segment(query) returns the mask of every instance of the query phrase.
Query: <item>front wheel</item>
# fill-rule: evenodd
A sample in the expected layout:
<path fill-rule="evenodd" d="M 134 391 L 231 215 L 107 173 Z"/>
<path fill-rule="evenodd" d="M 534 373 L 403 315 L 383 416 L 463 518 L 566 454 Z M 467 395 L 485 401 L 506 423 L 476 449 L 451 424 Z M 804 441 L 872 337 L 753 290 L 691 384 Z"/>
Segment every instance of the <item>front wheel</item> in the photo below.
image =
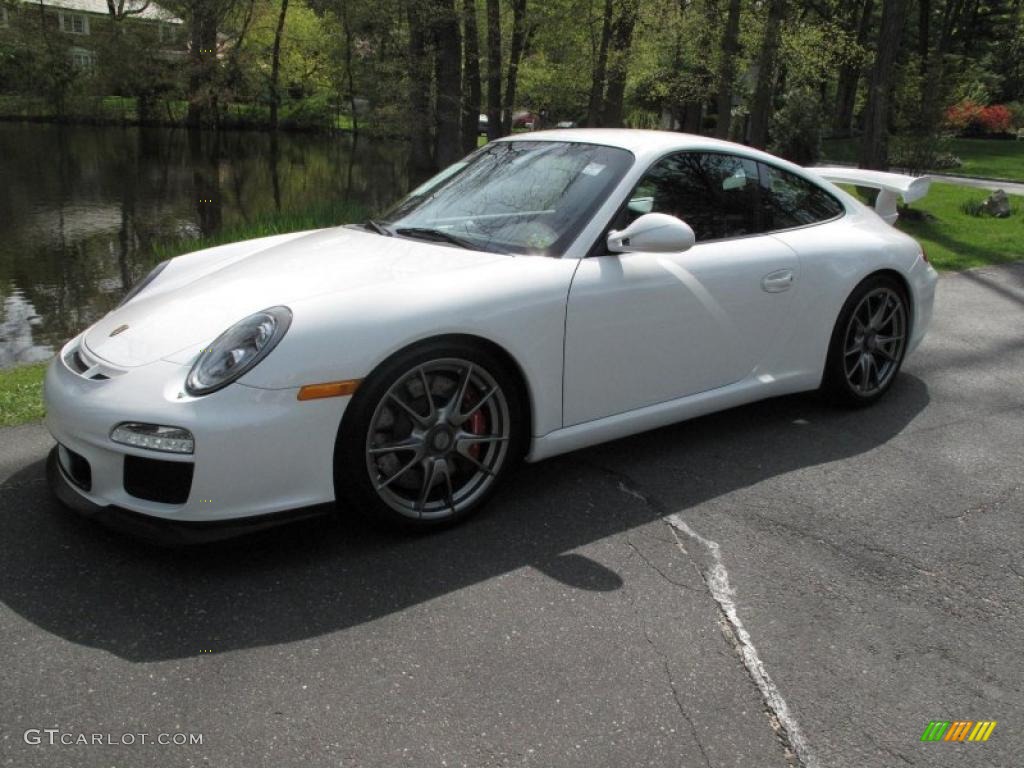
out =
<path fill-rule="evenodd" d="M 897 280 L 885 275 L 875 275 L 863 280 L 849 297 L 840 313 L 832 336 L 822 389 L 838 403 L 856 406 L 870 405 L 880 399 L 890 387 L 900 369 L 906 352 L 910 328 L 909 303 L 902 285 Z"/>
<path fill-rule="evenodd" d="M 429 344 L 400 354 L 383 365 L 360 388 L 347 409 L 339 434 L 334 480 L 339 497 L 375 521 L 408 529 L 425 530 L 446 526 L 476 511 L 489 497 L 508 468 L 522 454 L 524 409 L 518 380 L 503 361 L 481 345 L 454 342 Z"/>

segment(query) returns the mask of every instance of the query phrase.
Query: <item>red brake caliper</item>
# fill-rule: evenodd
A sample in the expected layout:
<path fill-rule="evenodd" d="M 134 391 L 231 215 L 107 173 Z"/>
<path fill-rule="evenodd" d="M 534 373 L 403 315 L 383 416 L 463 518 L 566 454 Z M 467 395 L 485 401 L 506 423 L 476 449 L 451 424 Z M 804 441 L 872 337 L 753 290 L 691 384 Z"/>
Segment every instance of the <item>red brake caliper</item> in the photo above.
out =
<path fill-rule="evenodd" d="M 486 435 L 487 423 L 486 417 L 481 409 L 472 414 L 468 422 L 468 431 L 473 434 L 482 435 Z M 476 444 L 469 447 L 468 452 L 474 459 L 479 459 L 479 455 L 481 448 L 481 444 Z M 473 400 L 477 399 L 474 396 Z"/>

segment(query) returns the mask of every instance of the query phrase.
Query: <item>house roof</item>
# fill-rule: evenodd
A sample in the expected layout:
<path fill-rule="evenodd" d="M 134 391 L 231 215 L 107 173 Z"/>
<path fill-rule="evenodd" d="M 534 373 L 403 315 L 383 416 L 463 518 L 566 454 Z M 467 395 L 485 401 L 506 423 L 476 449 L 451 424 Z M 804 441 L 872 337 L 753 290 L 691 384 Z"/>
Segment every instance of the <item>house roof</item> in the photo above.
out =
<path fill-rule="evenodd" d="M 41 2 L 45 6 L 56 9 L 80 12 L 108 16 L 109 12 L 107 0 L 21 0 L 25 3 L 37 5 Z M 127 13 L 142 9 L 139 13 L 131 13 L 131 17 L 154 21 L 161 21 L 171 24 L 183 24 L 182 20 L 155 2 L 146 3 L 146 0 L 124 0 L 124 6 Z"/>

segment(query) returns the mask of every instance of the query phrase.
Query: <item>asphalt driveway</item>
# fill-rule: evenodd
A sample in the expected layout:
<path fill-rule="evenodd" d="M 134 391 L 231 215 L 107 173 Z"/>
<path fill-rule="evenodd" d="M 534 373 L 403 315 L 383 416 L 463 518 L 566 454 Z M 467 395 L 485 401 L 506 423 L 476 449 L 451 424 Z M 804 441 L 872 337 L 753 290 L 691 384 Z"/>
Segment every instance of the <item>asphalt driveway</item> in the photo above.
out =
<path fill-rule="evenodd" d="M 0 431 L 0 764 L 30 766 L 550 766 L 1018 766 L 1023 752 L 1024 533 L 1024 264 L 946 276 L 941 280 L 934 327 L 885 402 L 869 411 L 834 411 L 811 397 L 784 397 L 526 467 L 485 513 L 456 530 L 420 539 L 390 538 L 343 519 L 316 521 L 198 550 L 162 551 L 104 531 L 60 508 L 45 489 L 43 460 L 51 442 L 39 425 Z M 986 743 L 920 743 L 930 720 L 997 720 Z M 140 743 L 175 733 L 201 734 L 202 745 Z M 112 743 L 60 744 L 96 734 Z"/>

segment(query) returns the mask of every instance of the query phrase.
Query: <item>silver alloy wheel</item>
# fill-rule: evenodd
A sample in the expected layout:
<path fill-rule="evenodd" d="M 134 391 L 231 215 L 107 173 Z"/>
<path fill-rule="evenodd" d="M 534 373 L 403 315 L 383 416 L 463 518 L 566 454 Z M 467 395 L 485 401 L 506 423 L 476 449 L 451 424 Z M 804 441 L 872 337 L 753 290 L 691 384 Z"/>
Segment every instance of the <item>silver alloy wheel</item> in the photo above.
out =
<path fill-rule="evenodd" d="M 880 287 L 871 291 L 863 297 L 852 314 L 844 336 L 843 357 L 844 374 L 851 389 L 860 396 L 870 397 L 886 387 L 898 369 L 906 343 L 907 317 L 905 302 L 900 294 L 888 287 Z"/>
<path fill-rule="evenodd" d="M 454 515 L 472 505 L 494 482 L 508 455 L 511 429 L 507 397 L 493 376 L 478 364 L 455 358 L 443 358 L 421 364 L 401 375 L 380 400 L 371 419 L 366 442 L 366 464 L 372 485 L 381 499 L 397 512 L 414 519 L 436 519 Z"/>

